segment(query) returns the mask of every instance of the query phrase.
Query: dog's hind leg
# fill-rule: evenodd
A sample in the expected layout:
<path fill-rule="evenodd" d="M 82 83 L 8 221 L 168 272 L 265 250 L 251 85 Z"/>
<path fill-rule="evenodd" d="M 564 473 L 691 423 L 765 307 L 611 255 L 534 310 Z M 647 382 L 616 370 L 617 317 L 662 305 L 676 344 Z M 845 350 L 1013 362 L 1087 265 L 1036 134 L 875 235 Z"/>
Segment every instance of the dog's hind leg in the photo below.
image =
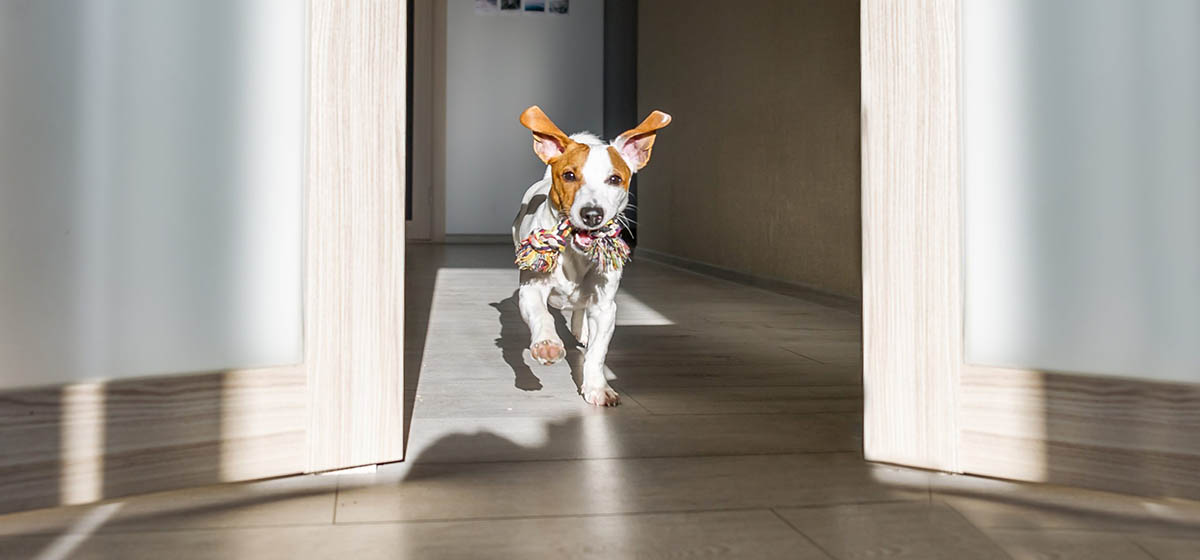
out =
<path fill-rule="evenodd" d="M 554 320 L 547 307 L 547 302 L 550 292 L 550 287 L 544 284 L 536 283 L 523 283 L 519 289 L 519 306 L 522 317 L 530 329 L 531 335 L 530 351 L 533 358 L 543 365 L 550 365 L 562 359 L 566 354 L 565 347 L 556 332 Z"/>
<path fill-rule="evenodd" d="M 586 308 L 579 307 L 572 310 L 571 319 L 571 325 L 570 330 L 580 344 L 584 346 L 588 345 L 588 325 Z"/>

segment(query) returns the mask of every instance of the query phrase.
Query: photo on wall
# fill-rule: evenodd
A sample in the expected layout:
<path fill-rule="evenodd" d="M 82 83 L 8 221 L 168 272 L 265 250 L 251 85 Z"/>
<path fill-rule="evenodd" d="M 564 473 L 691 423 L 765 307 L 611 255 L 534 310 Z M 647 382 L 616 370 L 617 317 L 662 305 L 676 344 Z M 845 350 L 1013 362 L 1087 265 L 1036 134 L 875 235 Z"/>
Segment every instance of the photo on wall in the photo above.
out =
<path fill-rule="evenodd" d="M 475 14 L 491 14 L 499 12 L 498 0 L 475 0 Z"/>
<path fill-rule="evenodd" d="M 499 0 L 499 9 L 502 11 L 517 11 L 521 9 L 522 5 L 521 0 Z"/>
<path fill-rule="evenodd" d="M 546 0 L 525 0 L 524 5 L 524 10 L 527 12 L 545 12 L 546 4 Z"/>
<path fill-rule="evenodd" d="M 569 12 L 569 0 L 548 0 L 547 11 L 552 14 L 561 15 L 567 15 Z"/>

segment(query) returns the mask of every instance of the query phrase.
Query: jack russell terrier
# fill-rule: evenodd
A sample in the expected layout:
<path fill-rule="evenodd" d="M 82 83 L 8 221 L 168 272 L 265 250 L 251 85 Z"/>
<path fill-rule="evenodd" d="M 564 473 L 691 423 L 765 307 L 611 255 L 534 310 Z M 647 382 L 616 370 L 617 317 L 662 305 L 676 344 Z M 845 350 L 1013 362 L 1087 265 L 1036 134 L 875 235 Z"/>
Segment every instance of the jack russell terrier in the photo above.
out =
<path fill-rule="evenodd" d="M 615 327 L 616 315 L 615 299 L 624 266 L 630 258 L 630 248 L 620 237 L 622 214 L 628 203 L 630 177 L 648 163 L 657 131 L 670 123 L 672 117 L 656 110 L 639 125 L 606 144 L 594 135 L 583 133 L 567 136 L 536 105 L 523 112 L 519 122 L 533 132 L 533 151 L 547 166 L 544 177 L 527 189 L 512 229 L 520 271 L 519 310 L 531 333 L 530 355 L 545 366 L 565 358 L 566 350 L 547 306 L 570 311 L 570 331 L 585 348 L 580 392 L 587 403 L 599 406 L 617 405 L 618 395 L 608 384 L 604 370 L 605 357 Z"/>

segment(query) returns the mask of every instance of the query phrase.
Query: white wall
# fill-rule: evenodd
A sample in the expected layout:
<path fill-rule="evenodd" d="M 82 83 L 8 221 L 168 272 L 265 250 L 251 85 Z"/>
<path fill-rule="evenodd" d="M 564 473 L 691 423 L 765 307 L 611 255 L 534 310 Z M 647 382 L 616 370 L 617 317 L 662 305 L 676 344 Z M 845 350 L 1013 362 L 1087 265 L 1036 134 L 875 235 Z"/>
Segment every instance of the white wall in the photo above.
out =
<path fill-rule="evenodd" d="M 1200 4 L 1192 0 L 968 0 L 963 3 L 963 60 L 966 256 L 966 336 L 968 361 L 981 364 L 1200 382 Z"/>
<path fill-rule="evenodd" d="M 529 105 L 539 104 L 564 131 L 571 133 L 586 130 L 600 134 L 603 123 L 603 0 L 571 0 L 569 15 L 525 14 L 476 15 L 473 0 L 446 0 L 445 208 L 447 234 L 508 234 L 523 192 L 544 174 L 544 166 L 533 153 L 530 133 L 518 123 L 518 115 Z"/>
<path fill-rule="evenodd" d="M 301 223 L 304 136 L 305 4 L 287 0 L 224 0 L 203 2 L 150 0 L 37 0 L 0 3 L 0 387 L 29 386 L 80 380 L 287 363 L 301 358 Z"/>

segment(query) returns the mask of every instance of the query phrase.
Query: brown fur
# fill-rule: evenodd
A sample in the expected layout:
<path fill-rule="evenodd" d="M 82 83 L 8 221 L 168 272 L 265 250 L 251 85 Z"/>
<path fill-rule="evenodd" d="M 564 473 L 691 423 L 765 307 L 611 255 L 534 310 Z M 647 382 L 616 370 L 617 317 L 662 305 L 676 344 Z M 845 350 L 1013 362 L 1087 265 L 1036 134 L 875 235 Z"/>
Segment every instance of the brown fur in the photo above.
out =
<path fill-rule="evenodd" d="M 566 139 L 566 148 L 562 155 L 550 159 L 548 163 L 551 167 L 552 184 L 549 195 L 549 200 L 561 214 L 568 215 L 577 191 L 583 184 L 583 167 L 588 157 L 590 150 L 589 146 Z M 576 175 L 575 180 L 570 182 L 563 179 L 563 174 L 570 170 Z"/>
<path fill-rule="evenodd" d="M 555 125 L 539 107 L 533 105 L 520 115 L 520 123 L 533 132 L 534 151 L 551 169 L 552 184 L 548 199 L 561 214 L 568 214 L 573 203 L 576 193 L 583 184 L 582 170 L 590 151 L 590 147 L 573 141 Z M 669 124 L 671 117 L 659 111 L 655 111 L 635 128 L 625 132 L 617 138 L 620 145 L 635 141 L 641 156 L 639 169 L 648 161 L 654 140 L 655 132 Z M 616 148 L 609 146 L 607 149 L 615 174 L 621 177 L 621 188 L 628 190 L 632 171 Z M 567 181 L 562 177 L 569 170 L 576 175 L 575 181 Z"/>
<path fill-rule="evenodd" d="M 607 149 L 613 168 L 613 173 L 621 177 L 622 181 L 620 186 L 625 190 L 629 189 L 630 180 L 632 172 L 618 151 L 610 145 Z"/>
<path fill-rule="evenodd" d="M 549 164 L 553 156 L 549 154 L 557 150 L 565 151 L 567 143 L 571 142 L 566 134 L 559 129 L 539 107 L 533 106 L 522 113 L 519 119 L 522 125 L 530 129 L 533 133 L 533 143 L 534 151 L 543 162 Z M 557 148 L 547 148 L 551 144 Z"/>

